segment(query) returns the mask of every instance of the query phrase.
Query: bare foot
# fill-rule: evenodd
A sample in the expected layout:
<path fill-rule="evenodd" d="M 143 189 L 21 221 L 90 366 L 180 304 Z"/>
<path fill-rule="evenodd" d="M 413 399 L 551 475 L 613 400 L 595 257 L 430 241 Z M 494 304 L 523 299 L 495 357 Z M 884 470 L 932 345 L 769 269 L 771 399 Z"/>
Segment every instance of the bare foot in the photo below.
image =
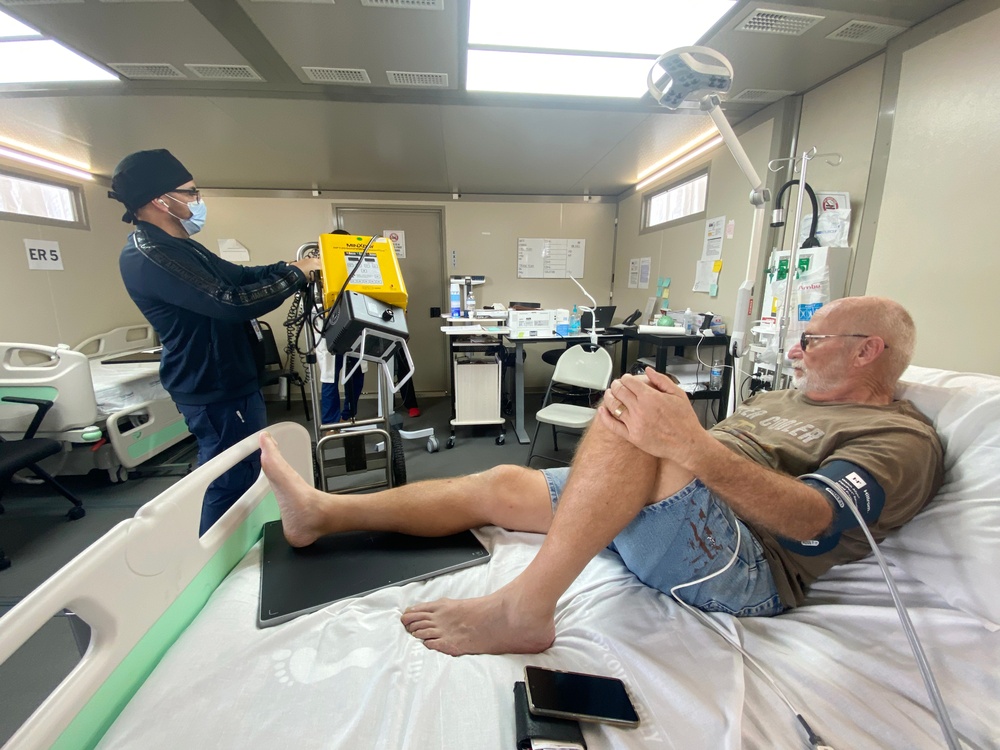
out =
<path fill-rule="evenodd" d="M 553 613 L 538 615 L 515 605 L 517 598 L 505 587 L 486 597 L 463 600 L 443 599 L 410 607 L 402 614 L 401 621 L 411 635 L 422 640 L 428 648 L 453 656 L 473 654 L 539 653 L 551 646 L 555 637 Z"/>
<path fill-rule="evenodd" d="M 284 535 L 289 544 L 294 547 L 302 547 L 307 546 L 326 533 L 323 529 L 322 495 L 305 481 L 283 458 L 272 436 L 265 431 L 260 438 L 262 471 L 267 477 L 275 494 L 280 510 Z"/>

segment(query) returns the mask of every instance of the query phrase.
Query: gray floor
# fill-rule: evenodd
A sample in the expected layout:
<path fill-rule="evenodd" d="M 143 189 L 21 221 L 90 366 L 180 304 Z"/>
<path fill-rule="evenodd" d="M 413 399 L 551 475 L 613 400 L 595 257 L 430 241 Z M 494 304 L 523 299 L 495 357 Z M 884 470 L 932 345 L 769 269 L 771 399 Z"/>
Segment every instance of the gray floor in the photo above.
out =
<path fill-rule="evenodd" d="M 88 476 L 60 478 L 84 502 L 86 517 L 70 522 L 65 515 L 70 503 L 46 487 L 21 484 L 10 485 L 2 500 L 5 512 L 0 517 L 0 545 L 12 562 L 11 568 L 0 572 L 0 616 L 118 523 L 134 515 L 137 509 L 177 481 L 181 475 L 156 476 L 154 472 L 133 473 L 127 482 L 111 485 L 105 472 L 93 472 Z M 427 439 L 403 441 L 407 482 L 472 473 L 503 463 L 524 464 L 529 446 L 518 444 L 509 421 L 504 445 L 496 446 L 497 426 L 457 427 L 454 449 L 445 449 L 450 432 L 450 401 L 446 398 L 422 398 L 420 417 L 403 419 L 403 431 L 433 427 L 441 448 L 436 454 L 426 451 Z M 4 699 L 0 703 L 0 745 L 5 741 L 79 660 L 78 639 L 86 637 L 86 628 L 70 615 L 55 612 L 52 619 L 0 668 Z M 297 403 L 287 412 L 283 403 L 268 403 L 269 422 L 294 421 L 305 424 L 304 410 Z M 193 440 L 178 450 L 167 451 L 166 460 L 183 464 L 196 459 Z M 541 395 L 528 395 L 525 412 L 531 416 L 540 405 Z M 375 400 L 362 399 L 361 416 L 374 415 Z M 560 439 L 562 456 L 572 451 L 572 439 Z M 551 449 L 546 430 L 538 439 L 542 450 Z M 527 425 L 530 437 L 535 421 L 529 416 Z M 535 460 L 534 467 L 546 466 L 544 459 Z"/>

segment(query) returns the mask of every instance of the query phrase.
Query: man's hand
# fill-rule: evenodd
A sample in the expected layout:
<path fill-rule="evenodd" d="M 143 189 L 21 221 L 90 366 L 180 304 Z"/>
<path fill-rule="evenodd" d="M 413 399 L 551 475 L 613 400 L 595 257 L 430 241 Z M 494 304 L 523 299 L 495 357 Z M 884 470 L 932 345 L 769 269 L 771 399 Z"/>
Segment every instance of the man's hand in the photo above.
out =
<path fill-rule="evenodd" d="M 300 269 L 308 278 L 310 272 L 314 271 L 321 272 L 321 265 L 319 257 L 306 257 L 302 259 L 288 264 Z"/>
<path fill-rule="evenodd" d="M 623 375 L 621 379 L 614 381 L 605 393 L 603 403 L 598 410 L 599 418 L 613 433 L 651 455 L 669 459 L 685 467 L 691 463 L 689 459 L 704 439 L 712 440 L 700 423 L 685 392 L 668 377 L 647 367 L 644 376 Z"/>

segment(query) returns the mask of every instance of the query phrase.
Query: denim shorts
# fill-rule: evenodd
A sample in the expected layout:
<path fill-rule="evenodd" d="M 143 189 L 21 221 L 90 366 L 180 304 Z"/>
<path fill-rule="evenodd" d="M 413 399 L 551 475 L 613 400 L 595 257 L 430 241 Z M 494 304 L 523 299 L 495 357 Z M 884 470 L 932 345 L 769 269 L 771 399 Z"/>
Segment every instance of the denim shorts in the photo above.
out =
<path fill-rule="evenodd" d="M 694 480 L 672 496 L 645 507 L 615 538 L 608 548 L 620 555 L 628 569 L 647 585 L 669 595 L 673 587 L 703 578 L 725 567 L 732 557 L 738 542 L 737 558 L 728 569 L 704 582 L 679 589 L 676 595 L 685 602 L 706 612 L 722 612 L 737 616 L 769 616 L 779 614 L 784 610 L 768 563 L 758 540 L 744 524 L 735 517 L 728 505 L 718 498 L 699 480 Z M 548 486 L 554 510 L 569 475 L 568 466 L 543 470 Z"/>

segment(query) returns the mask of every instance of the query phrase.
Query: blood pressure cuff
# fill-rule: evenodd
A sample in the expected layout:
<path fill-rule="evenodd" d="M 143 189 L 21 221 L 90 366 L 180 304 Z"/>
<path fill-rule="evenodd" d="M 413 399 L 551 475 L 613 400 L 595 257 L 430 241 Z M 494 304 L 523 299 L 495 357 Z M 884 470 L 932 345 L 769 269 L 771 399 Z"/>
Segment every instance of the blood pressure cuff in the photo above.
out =
<path fill-rule="evenodd" d="M 812 474 L 803 475 L 800 480 L 819 491 L 831 501 L 835 517 L 825 533 L 816 539 L 801 541 L 779 537 L 779 542 L 790 551 L 803 556 L 817 556 L 828 552 L 838 545 L 842 532 L 859 526 L 858 518 L 846 504 L 846 498 L 852 502 L 868 526 L 878 520 L 885 502 L 885 492 L 870 473 L 849 461 L 835 460 L 825 465 Z"/>

